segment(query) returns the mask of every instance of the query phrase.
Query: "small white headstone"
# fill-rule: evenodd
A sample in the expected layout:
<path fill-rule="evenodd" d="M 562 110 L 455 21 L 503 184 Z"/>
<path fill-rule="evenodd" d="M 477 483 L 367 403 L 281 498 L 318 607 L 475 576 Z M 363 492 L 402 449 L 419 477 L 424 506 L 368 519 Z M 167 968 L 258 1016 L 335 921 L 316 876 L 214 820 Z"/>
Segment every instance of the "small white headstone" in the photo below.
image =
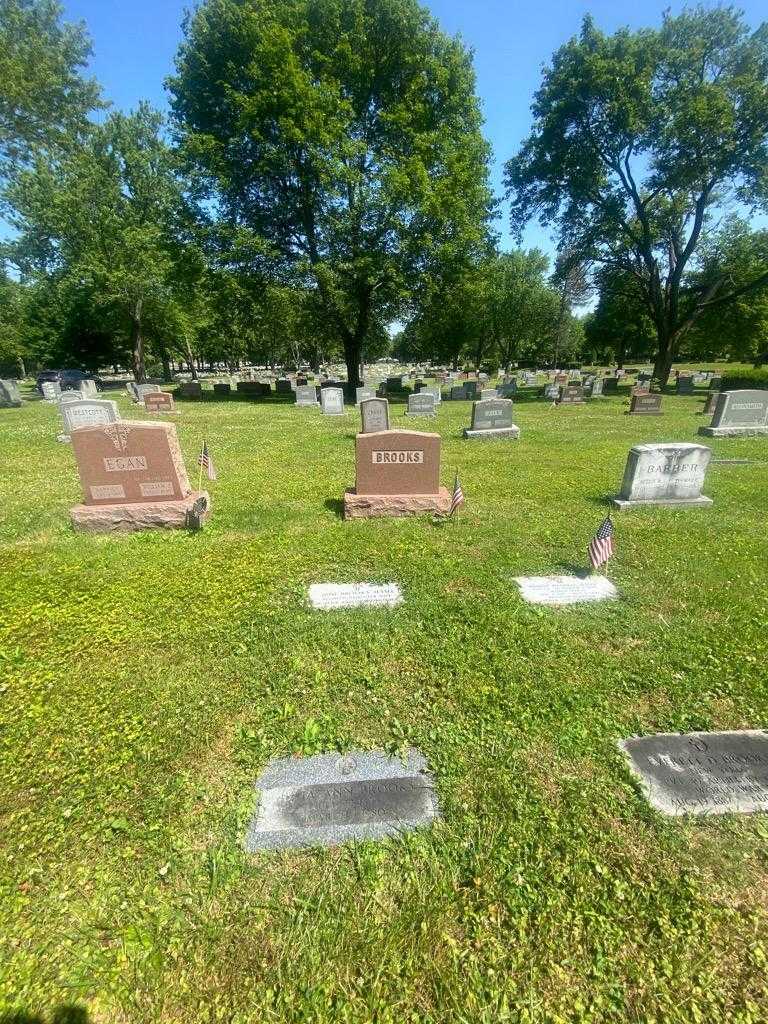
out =
<path fill-rule="evenodd" d="M 515 582 L 519 585 L 522 597 L 527 603 L 550 605 L 565 605 L 588 602 L 594 602 L 618 597 L 618 591 L 612 582 L 605 577 L 599 575 L 583 577 L 561 575 L 546 577 L 515 577 Z"/>
<path fill-rule="evenodd" d="M 312 608 L 320 610 L 329 610 L 345 608 L 386 606 L 393 607 L 403 603 L 403 598 L 399 586 L 393 583 L 387 584 L 356 583 L 349 584 L 320 583 L 311 585 L 309 589 L 309 598 Z"/>

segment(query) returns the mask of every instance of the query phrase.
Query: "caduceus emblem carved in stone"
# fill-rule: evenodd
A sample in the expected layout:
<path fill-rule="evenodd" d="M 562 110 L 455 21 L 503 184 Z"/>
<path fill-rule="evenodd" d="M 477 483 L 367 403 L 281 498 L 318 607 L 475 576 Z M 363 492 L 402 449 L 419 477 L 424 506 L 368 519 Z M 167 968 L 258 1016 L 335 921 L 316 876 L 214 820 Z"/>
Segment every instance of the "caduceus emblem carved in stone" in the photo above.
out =
<path fill-rule="evenodd" d="M 119 451 L 125 451 L 128 445 L 128 439 L 130 431 L 129 427 L 123 423 L 114 423 L 105 427 L 105 432 L 112 442 L 115 448 Z"/>

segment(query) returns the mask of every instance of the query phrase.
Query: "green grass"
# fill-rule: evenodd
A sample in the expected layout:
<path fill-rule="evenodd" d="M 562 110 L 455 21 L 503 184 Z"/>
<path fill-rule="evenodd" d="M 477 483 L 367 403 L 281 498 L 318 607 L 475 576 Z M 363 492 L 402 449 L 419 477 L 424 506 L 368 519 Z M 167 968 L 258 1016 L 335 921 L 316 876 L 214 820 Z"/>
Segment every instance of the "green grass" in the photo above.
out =
<path fill-rule="evenodd" d="M 463 441 L 471 403 L 444 403 L 436 424 L 443 437 L 443 484 L 457 466 L 468 501 L 459 521 L 441 525 L 422 519 L 341 522 L 338 502 L 354 478 L 355 410 L 338 419 L 279 403 L 184 402 L 176 421 L 190 476 L 204 434 L 217 464 L 212 520 L 205 532 L 98 537 L 73 534 L 67 512 L 81 497 L 71 447 L 56 443 L 56 411 L 39 402 L 0 412 L 0 821 L 0 1021 L 78 1022 L 475 1024 L 593 1022 L 758 1022 L 767 1020 L 768 823 L 764 817 L 688 821 L 662 819 L 642 801 L 617 755 L 616 740 L 631 733 L 768 726 L 767 441 L 759 439 L 712 440 L 716 456 L 757 460 L 749 465 L 712 465 L 705 486 L 712 509 L 645 509 L 616 516 L 617 555 L 609 570 L 622 595 L 619 602 L 557 610 L 523 605 L 512 577 L 573 571 L 619 485 L 628 449 L 635 442 L 696 439 L 701 398 L 666 396 L 661 418 L 627 417 L 625 397 L 562 409 L 523 400 L 516 407 L 519 443 Z M 396 750 L 412 743 L 424 752 L 436 776 L 445 819 L 427 831 L 388 841 L 293 853 L 245 855 L 241 846 L 258 773 L 271 757 L 359 747 Z M 305 602 L 312 581 L 400 582 L 407 601 L 399 609 L 312 613 Z M 431 421 L 406 420 L 396 405 L 392 424 L 435 429 Z M 143 416 L 118 395 L 123 416 Z"/>

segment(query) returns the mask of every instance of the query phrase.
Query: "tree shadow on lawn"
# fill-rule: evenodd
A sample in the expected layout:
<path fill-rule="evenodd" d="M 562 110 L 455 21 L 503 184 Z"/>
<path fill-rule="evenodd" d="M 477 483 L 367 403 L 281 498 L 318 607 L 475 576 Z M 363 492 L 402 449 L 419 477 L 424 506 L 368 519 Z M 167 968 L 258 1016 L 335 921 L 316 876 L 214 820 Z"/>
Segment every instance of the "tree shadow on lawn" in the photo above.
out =
<path fill-rule="evenodd" d="M 325 508 L 334 513 L 338 518 L 343 520 L 344 516 L 344 502 L 340 499 L 327 499 L 324 503 Z M 0 1024 L 4 1024 L 1 1020 Z"/>
<path fill-rule="evenodd" d="M 50 1016 L 44 1017 L 38 1014 L 31 1014 L 24 1011 L 13 1011 L 0 1017 L 0 1024 L 89 1024 L 90 1019 L 87 1010 L 81 1006 L 67 1004 L 56 1008 Z"/>
<path fill-rule="evenodd" d="M 583 565 L 577 565 L 576 563 L 565 561 L 556 562 L 556 567 L 564 571 L 581 579 L 587 579 L 591 574 L 591 570 Z"/>

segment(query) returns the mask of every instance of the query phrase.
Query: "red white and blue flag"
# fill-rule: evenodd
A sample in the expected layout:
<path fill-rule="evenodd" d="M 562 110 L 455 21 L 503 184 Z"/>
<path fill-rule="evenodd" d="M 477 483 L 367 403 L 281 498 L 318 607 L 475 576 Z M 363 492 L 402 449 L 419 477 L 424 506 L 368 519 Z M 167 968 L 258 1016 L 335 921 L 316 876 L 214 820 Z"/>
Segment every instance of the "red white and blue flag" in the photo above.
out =
<path fill-rule="evenodd" d="M 614 527 L 609 515 L 603 521 L 588 546 L 588 555 L 593 571 L 608 561 L 614 553 Z"/>
<path fill-rule="evenodd" d="M 456 472 L 452 499 L 450 509 L 448 515 L 452 516 L 459 507 L 465 503 L 464 494 L 459 481 L 458 472 Z"/>
<path fill-rule="evenodd" d="M 217 479 L 216 471 L 207 446 L 207 441 L 204 439 L 201 452 L 198 459 L 198 465 L 204 469 L 209 480 L 214 481 Z"/>

